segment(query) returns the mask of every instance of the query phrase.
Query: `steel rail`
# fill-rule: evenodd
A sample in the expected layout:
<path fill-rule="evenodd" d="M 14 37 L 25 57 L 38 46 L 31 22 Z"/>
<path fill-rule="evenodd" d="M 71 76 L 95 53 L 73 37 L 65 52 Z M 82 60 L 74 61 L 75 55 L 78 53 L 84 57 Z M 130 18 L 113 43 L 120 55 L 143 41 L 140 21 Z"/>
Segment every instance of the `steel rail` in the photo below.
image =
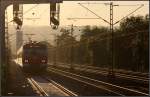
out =
<path fill-rule="evenodd" d="M 128 74 L 133 75 L 146 76 L 150 75 L 147 73 L 135 72 L 131 71 L 119 70 L 116 69 L 115 72 L 120 73 Z M 87 65 L 89 66 L 86 65 L 87 68 L 95 69 L 102 70 L 106 70 L 108 68 L 103 68 Z"/>
<path fill-rule="evenodd" d="M 48 83 L 49 81 L 48 85 L 50 85 L 49 82 L 50 83 L 55 86 L 55 87 L 59 89 L 64 93 L 66 94 L 64 95 L 73 96 L 78 96 L 78 95 L 67 89 L 54 81 L 49 79 L 45 77 L 40 77 L 43 79 L 48 81 Z M 33 87 L 37 89 L 35 90 L 38 90 L 42 96 L 51 96 L 49 95 L 48 95 L 44 89 L 39 85 L 38 84 L 33 78 L 27 78 L 27 80 L 28 80 L 30 84 L 32 84 Z"/>
<path fill-rule="evenodd" d="M 141 81 L 145 83 L 148 83 L 149 81 L 149 79 L 144 77 L 134 76 L 125 74 L 117 73 L 116 71 L 115 76 L 117 77 L 124 78 L 128 79 Z M 79 70 L 81 70 L 85 71 L 86 70 L 86 72 L 96 73 L 99 74 L 103 74 L 107 75 L 108 73 L 108 72 L 104 70 L 102 71 L 98 70 L 86 69 L 80 68 Z"/>
<path fill-rule="evenodd" d="M 49 96 L 37 83 L 33 78 L 27 78 L 28 82 L 40 92 L 41 96 Z"/>
<path fill-rule="evenodd" d="M 100 87 L 94 84 L 92 84 L 88 82 L 83 81 L 79 79 L 71 77 L 72 76 L 65 75 L 61 73 L 59 73 L 55 71 L 51 71 L 49 72 L 53 72 L 58 74 L 69 78 L 77 81 L 85 84 L 88 85 L 95 87 L 99 89 L 101 89 L 114 94 L 121 96 L 126 96 L 121 94 L 120 94 L 109 89 L 103 88 L 105 87 Z"/>
<path fill-rule="evenodd" d="M 117 72 L 115 73 L 117 77 L 131 79 L 132 80 L 136 80 L 141 81 L 145 83 L 148 83 L 149 82 L 149 78 L 141 77 L 142 76 L 137 76 L 130 74 L 130 75 L 123 73 Z M 83 67 L 85 68 L 80 68 L 81 66 L 74 65 L 76 66 L 73 66 L 78 68 L 78 70 L 85 70 L 89 71 L 93 73 L 103 74 L 107 75 L 108 73 L 109 72 L 105 69 L 102 69 L 97 67 L 95 67 L 99 69 L 97 70 L 92 70 L 96 68 L 89 68 L 85 66 Z M 69 66 L 69 65 L 68 64 L 68 66 Z M 62 67 L 62 66 L 61 65 L 61 67 Z M 64 66 L 63 65 L 63 67 L 64 67 Z"/>
<path fill-rule="evenodd" d="M 149 76 L 149 73 L 143 73 L 139 72 L 127 71 L 120 69 L 115 69 L 115 72 L 120 73 L 128 74 L 132 75 L 145 76 Z M 83 66 L 85 68 L 95 69 L 102 70 L 107 70 L 109 68 L 103 68 L 89 65 L 86 64 L 84 65 L 75 64 L 76 67 L 82 67 Z M 60 64 L 64 65 L 68 65 L 65 63 L 60 63 Z M 85 67 L 85 65 L 86 65 L 86 66 Z"/>
<path fill-rule="evenodd" d="M 42 77 L 45 79 L 52 83 L 52 84 L 61 90 L 65 93 L 70 96 L 78 96 L 78 95 L 67 89 L 61 85 L 54 81 L 49 79 L 50 78 Z"/>
<path fill-rule="evenodd" d="M 93 81 L 91 82 L 101 84 L 106 86 L 107 86 L 107 87 L 115 90 L 116 89 L 120 92 L 121 91 L 125 91 L 130 94 L 134 94 L 132 93 L 139 95 L 143 95 L 148 96 L 148 94 L 146 93 L 141 92 L 136 90 L 130 89 L 123 87 L 119 86 L 109 83 L 97 80 L 93 79 L 83 76 L 79 75 L 64 71 L 52 68 L 54 69 L 52 70 L 54 70 L 58 72 L 63 72 L 59 74 L 65 73 L 63 74 L 69 74 L 71 76 L 78 77 L 86 80 Z M 50 68 L 51 70 L 53 69 L 51 68 Z M 122 94 L 121 93 L 121 95 L 122 95 Z"/>

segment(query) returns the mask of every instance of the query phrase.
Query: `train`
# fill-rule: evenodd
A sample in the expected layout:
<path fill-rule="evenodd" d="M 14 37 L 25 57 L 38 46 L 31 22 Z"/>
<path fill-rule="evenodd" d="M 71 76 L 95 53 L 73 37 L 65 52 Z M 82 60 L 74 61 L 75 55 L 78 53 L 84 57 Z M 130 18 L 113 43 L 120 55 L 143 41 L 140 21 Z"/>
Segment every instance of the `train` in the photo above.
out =
<path fill-rule="evenodd" d="M 23 45 L 20 51 L 19 50 L 17 55 L 20 56 L 21 56 L 22 60 L 22 67 L 25 72 L 41 72 L 46 71 L 46 69 L 48 65 L 48 49 L 47 45 L 41 42 L 32 41 L 31 43 L 31 41 Z"/>

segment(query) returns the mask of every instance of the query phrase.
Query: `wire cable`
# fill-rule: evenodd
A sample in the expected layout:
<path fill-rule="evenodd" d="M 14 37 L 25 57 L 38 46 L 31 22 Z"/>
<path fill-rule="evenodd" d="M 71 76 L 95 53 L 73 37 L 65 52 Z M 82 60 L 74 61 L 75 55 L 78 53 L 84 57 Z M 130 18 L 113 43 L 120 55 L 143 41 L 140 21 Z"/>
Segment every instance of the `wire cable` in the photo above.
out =
<path fill-rule="evenodd" d="M 113 24 L 114 25 L 125 19 L 127 17 L 135 12 L 139 9 L 143 7 L 144 5 L 142 3 L 142 5 L 130 13 L 128 14 L 124 17 Z"/>
<path fill-rule="evenodd" d="M 95 15 L 100 19 L 101 19 L 105 22 L 109 24 L 111 24 L 109 22 L 98 15 L 91 10 L 86 7 L 80 3 L 78 3 L 79 5 L 88 10 Z"/>
<path fill-rule="evenodd" d="M 40 4 L 36 4 L 36 5 L 32 7 L 23 13 L 24 15 L 30 11 L 31 10 L 38 6 Z M 12 18 L 12 20 L 7 23 L 10 23 L 14 21 Z"/>

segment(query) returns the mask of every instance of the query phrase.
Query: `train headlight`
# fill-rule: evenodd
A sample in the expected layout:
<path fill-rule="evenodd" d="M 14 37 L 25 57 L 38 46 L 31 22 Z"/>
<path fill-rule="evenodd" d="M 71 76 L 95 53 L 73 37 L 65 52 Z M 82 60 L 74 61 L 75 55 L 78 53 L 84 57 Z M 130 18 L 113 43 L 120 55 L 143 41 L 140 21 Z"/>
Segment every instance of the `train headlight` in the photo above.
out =
<path fill-rule="evenodd" d="M 42 60 L 43 63 L 47 62 L 45 61 L 47 60 Z"/>
<path fill-rule="evenodd" d="M 28 61 L 29 60 L 25 60 L 26 64 Z"/>

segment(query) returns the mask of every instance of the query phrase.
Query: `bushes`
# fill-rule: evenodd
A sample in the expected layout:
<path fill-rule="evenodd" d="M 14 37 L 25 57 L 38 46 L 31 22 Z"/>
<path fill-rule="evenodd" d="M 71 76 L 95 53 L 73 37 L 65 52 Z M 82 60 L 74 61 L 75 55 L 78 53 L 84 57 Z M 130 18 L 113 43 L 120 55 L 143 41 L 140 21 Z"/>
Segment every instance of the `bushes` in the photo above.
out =
<path fill-rule="evenodd" d="M 82 33 L 80 41 L 75 40 L 75 37 L 70 36 L 68 31 L 66 32 L 60 36 L 58 36 L 62 38 L 57 39 L 59 44 L 56 48 L 57 48 L 57 56 L 59 56 L 58 61 L 66 63 L 81 64 L 88 64 L 101 67 L 109 67 L 112 65 L 111 58 L 111 53 L 112 47 L 111 49 L 112 43 L 111 44 L 112 39 L 110 31 L 109 33 L 109 28 L 105 27 L 94 27 L 92 28 L 88 26 L 86 26 L 82 31 Z M 120 23 L 120 27 L 116 29 L 115 27 L 114 32 L 113 43 L 114 55 L 113 53 L 114 61 L 114 68 L 121 69 L 143 72 L 148 72 L 149 61 L 148 36 L 148 31 L 149 33 L 148 27 L 148 23 L 149 19 L 145 18 L 139 16 L 135 17 L 132 16 L 131 18 L 127 18 L 127 19 Z"/>

